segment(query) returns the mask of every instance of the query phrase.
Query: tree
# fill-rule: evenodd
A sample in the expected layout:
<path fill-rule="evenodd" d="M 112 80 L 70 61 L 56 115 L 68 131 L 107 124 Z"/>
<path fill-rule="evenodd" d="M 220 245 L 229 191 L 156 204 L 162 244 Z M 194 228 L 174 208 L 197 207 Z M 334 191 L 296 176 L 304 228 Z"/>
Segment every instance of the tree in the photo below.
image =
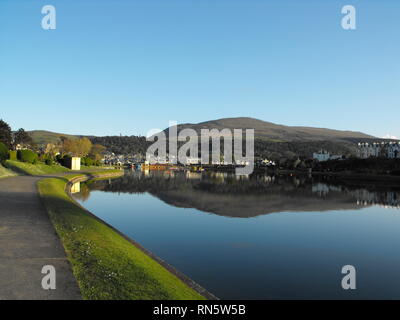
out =
<path fill-rule="evenodd" d="M 92 147 L 92 145 L 91 141 L 87 138 L 80 138 L 82 139 L 78 139 L 77 143 L 78 147 L 77 154 L 75 155 L 82 157 L 88 155 Z"/>
<path fill-rule="evenodd" d="M 69 139 L 63 139 L 62 142 L 62 153 L 73 154 L 76 152 L 76 148 L 74 143 L 73 140 Z"/>
<path fill-rule="evenodd" d="M 11 130 L 10 126 L 6 122 L 1 119 L 0 120 L 0 142 L 2 142 L 8 147 L 6 148 L 11 148 L 12 146 L 12 137 Z"/>
<path fill-rule="evenodd" d="M 277 152 L 272 152 L 270 155 L 271 160 L 275 161 L 279 161 L 279 160 L 281 157 L 281 155 Z"/>
<path fill-rule="evenodd" d="M 301 163 L 301 161 L 298 157 L 297 159 L 293 161 L 292 165 L 293 169 L 296 169 Z"/>
<path fill-rule="evenodd" d="M 28 146 L 32 145 L 33 141 L 30 135 L 22 128 L 20 128 L 14 135 L 14 145 L 20 144 L 23 145 L 28 145 Z"/>
<path fill-rule="evenodd" d="M 290 151 L 285 151 L 284 153 L 284 157 L 288 159 L 293 159 L 294 161 L 297 157 L 297 156 L 294 152 Z"/>
<path fill-rule="evenodd" d="M 78 139 L 65 139 L 63 143 L 63 147 L 62 148 L 64 152 L 69 154 L 73 156 L 82 157 L 86 156 L 90 151 L 92 147 L 92 144 L 88 138 L 82 138 Z"/>
<path fill-rule="evenodd" d="M 52 143 L 48 143 L 45 148 L 44 151 L 44 153 L 50 155 L 52 157 L 56 155 L 58 152 L 59 154 L 59 147 L 56 145 Z"/>
<path fill-rule="evenodd" d="M 89 153 L 89 157 L 94 160 L 97 161 L 101 160 L 102 158 L 102 156 L 106 149 L 107 148 L 102 145 L 98 144 L 93 144 Z"/>
<path fill-rule="evenodd" d="M 57 144 L 57 146 L 61 155 L 62 158 L 67 152 L 65 149 L 65 144 L 66 140 L 69 140 L 64 136 L 60 136 L 60 140 Z"/>
<path fill-rule="evenodd" d="M 149 146 L 153 143 L 149 141 L 146 141 L 146 137 L 138 136 L 108 136 L 104 137 L 90 137 L 92 144 L 99 144 L 105 146 L 109 152 L 113 152 L 117 154 L 132 154 L 139 153 L 145 155 Z"/>
<path fill-rule="evenodd" d="M 8 157 L 8 149 L 4 143 L 0 142 L 0 162 L 1 162 L 5 161 Z"/>

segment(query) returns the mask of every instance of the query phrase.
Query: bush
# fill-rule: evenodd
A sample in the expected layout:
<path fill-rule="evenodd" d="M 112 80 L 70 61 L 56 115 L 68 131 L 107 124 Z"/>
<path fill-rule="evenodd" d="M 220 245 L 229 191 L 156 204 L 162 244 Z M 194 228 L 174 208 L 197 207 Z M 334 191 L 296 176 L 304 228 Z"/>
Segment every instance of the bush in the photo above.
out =
<path fill-rule="evenodd" d="M 54 163 L 54 159 L 52 155 L 50 154 L 41 154 L 43 155 L 39 156 L 40 161 L 44 162 L 47 165 L 53 165 Z"/>
<path fill-rule="evenodd" d="M 38 155 L 34 152 L 30 150 L 18 150 L 17 155 L 18 160 L 29 163 L 33 164 L 37 163 L 38 159 Z"/>
<path fill-rule="evenodd" d="M 57 154 L 56 159 L 61 165 L 65 167 L 69 167 L 71 163 L 71 156 L 69 155 L 64 155 L 63 157 L 59 155 L 58 156 Z"/>
<path fill-rule="evenodd" d="M 17 160 L 17 151 L 15 151 L 11 150 L 10 152 L 9 150 L 9 159 L 14 161 Z"/>
<path fill-rule="evenodd" d="M 0 143 L 0 160 L 1 162 L 6 160 L 8 157 L 8 147 L 7 149 L 6 145 L 1 142 Z"/>
<path fill-rule="evenodd" d="M 88 157 L 84 157 L 82 158 L 81 159 L 81 165 L 92 166 L 94 164 L 94 160 Z"/>

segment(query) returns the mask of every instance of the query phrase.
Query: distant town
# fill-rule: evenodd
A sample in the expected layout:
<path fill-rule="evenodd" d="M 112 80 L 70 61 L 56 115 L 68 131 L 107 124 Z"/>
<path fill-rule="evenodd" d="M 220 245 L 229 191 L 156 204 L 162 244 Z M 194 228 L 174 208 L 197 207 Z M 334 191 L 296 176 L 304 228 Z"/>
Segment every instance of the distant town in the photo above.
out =
<path fill-rule="evenodd" d="M 254 170 L 261 171 L 294 170 L 300 172 L 348 172 L 371 175 L 400 175 L 400 166 L 399 161 L 390 161 L 400 158 L 400 142 L 395 140 L 377 139 L 362 133 L 349 131 L 292 127 L 277 125 L 251 118 L 230 118 L 203 123 L 180 126 L 180 130 L 189 127 L 198 130 L 205 127 L 210 128 L 212 124 L 221 127 L 229 124 L 233 128 L 254 126 L 256 133 L 254 147 Z M 36 161 L 49 165 L 63 166 L 73 170 L 95 166 L 103 166 L 123 168 L 133 168 L 147 170 L 178 170 L 182 169 L 194 171 L 215 170 L 229 170 L 248 165 L 250 161 L 241 159 L 224 159 L 223 151 L 208 164 L 202 162 L 201 155 L 185 157 L 183 161 L 174 154 L 167 154 L 166 158 L 158 157 L 149 158 L 145 155 L 150 144 L 145 137 L 135 136 L 117 136 L 101 137 L 65 135 L 46 131 L 34 131 L 28 132 L 21 128 L 13 132 L 6 122 L 2 120 L 1 127 L 1 134 L 5 152 L 3 161 L 5 166 L 20 165 L 16 160 L 34 163 Z M 365 160 L 368 162 L 357 162 L 357 160 Z"/>

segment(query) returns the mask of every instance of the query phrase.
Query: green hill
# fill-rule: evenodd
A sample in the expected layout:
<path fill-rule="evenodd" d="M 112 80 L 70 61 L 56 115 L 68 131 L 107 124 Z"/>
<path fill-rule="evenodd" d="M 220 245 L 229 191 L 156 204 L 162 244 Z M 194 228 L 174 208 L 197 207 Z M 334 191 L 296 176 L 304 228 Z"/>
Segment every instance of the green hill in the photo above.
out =
<path fill-rule="evenodd" d="M 42 130 L 34 130 L 32 131 L 28 131 L 28 133 L 32 138 L 34 143 L 39 144 L 56 143 L 60 141 L 60 137 L 63 136 L 70 139 L 74 139 L 79 137 L 81 136 L 74 135 L 70 135 L 66 134 L 58 133 Z"/>
<path fill-rule="evenodd" d="M 224 128 L 233 129 L 242 129 L 251 128 L 255 129 L 255 147 L 256 155 L 263 157 L 277 156 L 286 157 L 291 154 L 307 157 L 311 157 L 313 152 L 324 149 L 336 154 L 355 154 L 356 150 L 356 143 L 362 141 L 364 142 L 385 141 L 362 132 L 337 130 L 332 129 L 296 126 L 287 126 L 246 117 L 240 117 L 238 118 L 226 118 L 193 124 L 187 123 L 178 125 L 178 131 L 187 128 L 192 128 L 199 134 L 201 129 L 216 129 L 220 130 Z M 151 143 L 146 141 L 145 137 L 133 136 L 108 136 L 104 137 L 86 136 L 94 143 L 103 145 L 110 151 L 119 154 L 139 153 L 144 154 Z M 61 136 L 74 139 L 84 135 L 71 135 L 41 130 L 29 131 L 35 143 L 39 144 L 54 143 L 58 142 Z M 168 136 L 168 128 L 164 130 Z"/>
<path fill-rule="evenodd" d="M 250 128 L 255 130 L 255 138 L 273 142 L 318 141 L 328 141 L 368 139 L 376 139 L 372 136 L 361 132 L 336 130 L 332 129 L 308 127 L 296 126 L 289 126 L 277 124 L 256 119 L 247 117 L 240 117 L 236 118 L 226 118 L 208 121 L 195 124 L 188 123 L 178 125 L 178 132 L 185 128 L 193 128 L 198 134 L 201 129 L 212 129 L 214 128 L 220 130 L 224 128 L 233 129 L 245 129 Z"/>

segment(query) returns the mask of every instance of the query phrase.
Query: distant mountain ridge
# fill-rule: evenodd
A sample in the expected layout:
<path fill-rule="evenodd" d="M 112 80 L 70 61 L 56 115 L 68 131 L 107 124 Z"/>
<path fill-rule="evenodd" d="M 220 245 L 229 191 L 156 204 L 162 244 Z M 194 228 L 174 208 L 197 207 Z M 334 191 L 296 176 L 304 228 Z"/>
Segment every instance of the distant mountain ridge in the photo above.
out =
<path fill-rule="evenodd" d="M 304 142 L 311 141 L 333 141 L 344 140 L 349 141 L 360 140 L 381 139 L 361 132 L 345 130 L 347 131 L 323 128 L 296 126 L 287 126 L 248 117 L 238 117 L 236 118 L 225 118 L 197 123 L 192 123 L 178 124 L 178 131 L 187 128 L 192 128 L 199 134 L 201 129 L 216 129 L 220 130 L 225 128 L 232 129 L 255 129 L 255 138 L 257 138 L 272 142 L 291 142 L 300 141 Z M 43 130 L 28 131 L 35 143 L 41 144 L 50 143 L 55 143 L 59 141 L 61 136 L 72 139 L 82 137 L 86 135 L 75 135 L 59 133 Z M 86 136 L 89 138 L 96 138 L 93 136 Z M 163 131 L 168 132 L 168 127 Z"/>
<path fill-rule="evenodd" d="M 331 129 L 310 127 L 294 126 L 289 126 L 272 123 L 253 118 L 245 117 L 240 117 L 236 118 L 224 118 L 216 120 L 207 121 L 195 124 L 190 123 L 182 124 L 178 124 L 178 132 L 183 129 L 188 128 L 192 128 L 199 134 L 201 129 L 216 129 L 220 130 L 224 128 L 233 129 L 255 129 L 255 138 L 261 139 L 273 142 L 291 142 L 300 141 L 304 142 L 309 141 L 338 141 L 342 140 L 349 141 L 360 139 L 360 140 L 369 139 L 378 139 L 375 137 L 361 132 L 337 130 Z M 167 132 L 168 128 L 163 131 Z"/>
<path fill-rule="evenodd" d="M 281 125 L 252 118 L 244 117 L 237 118 L 226 118 L 214 120 L 193 124 L 187 123 L 178 125 L 178 132 L 183 129 L 188 128 L 192 128 L 199 134 L 201 129 L 216 129 L 220 130 L 225 128 L 232 129 L 255 129 L 255 155 L 261 157 L 286 157 L 301 156 L 311 158 L 313 153 L 321 149 L 325 149 L 334 154 L 355 155 L 357 150 L 357 142 L 366 142 L 383 141 L 388 140 L 374 137 L 365 133 L 352 131 L 345 131 L 321 128 Z M 145 137 L 137 136 L 102 136 L 104 137 L 64 134 L 41 130 L 29 131 L 29 133 L 32 137 L 34 142 L 38 144 L 55 143 L 59 142 L 62 136 L 72 139 L 83 137 L 87 137 L 94 143 L 100 144 L 106 147 L 108 151 L 118 154 L 145 154 L 148 147 L 152 142 L 146 141 Z M 164 129 L 167 137 L 169 128 Z"/>
<path fill-rule="evenodd" d="M 60 141 L 60 137 L 65 137 L 71 139 L 75 139 L 80 137 L 82 136 L 66 134 L 59 133 L 43 130 L 31 130 L 33 131 L 28 131 L 28 133 L 32 138 L 34 142 L 34 143 L 38 144 L 57 143 Z"/>

